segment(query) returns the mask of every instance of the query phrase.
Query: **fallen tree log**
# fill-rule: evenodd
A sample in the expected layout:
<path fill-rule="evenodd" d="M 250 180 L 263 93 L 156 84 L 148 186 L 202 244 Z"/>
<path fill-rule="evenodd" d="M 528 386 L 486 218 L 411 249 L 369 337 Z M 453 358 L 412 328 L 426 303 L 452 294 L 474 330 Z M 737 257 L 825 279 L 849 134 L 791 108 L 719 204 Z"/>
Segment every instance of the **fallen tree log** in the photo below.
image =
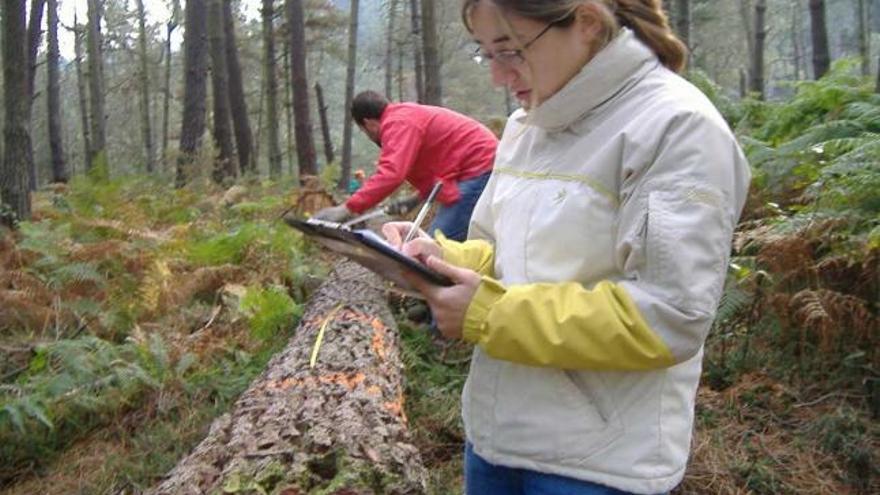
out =
<path fill-rule="evenodd" d="M 333 273 L 311 298 L 290 345 L 272 359 L 263 374 L 250 385 L 229 412 L 214 421 L 206 438 L 147 494 L 255 493 L 292 495 L 318 492 L 328 494 L 399 494 L 424 493 L 426 473 L 417 449 L 410 442 L 403 408 L 402 365 L 400 361 L 397 328 L 387 304 L 380 278 L 350 261 L 338 262 Z M 317 335 L 324 326 L 324 336 L 314 368 L 308 365 Z"/>

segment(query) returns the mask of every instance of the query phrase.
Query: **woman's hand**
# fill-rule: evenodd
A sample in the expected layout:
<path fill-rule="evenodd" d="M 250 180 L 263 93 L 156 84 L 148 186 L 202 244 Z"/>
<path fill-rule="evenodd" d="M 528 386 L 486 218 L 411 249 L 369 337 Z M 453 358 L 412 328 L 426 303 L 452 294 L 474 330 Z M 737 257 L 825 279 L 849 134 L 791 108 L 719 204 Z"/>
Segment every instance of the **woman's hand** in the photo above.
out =
<path fill-rule="evenodd" d="M 405 254 L 417 259 L 439 273 L 447 276 L 454 282 L 453 286 L 445 287 L 432 284 L 419 277 L 405 275 L 409 283 L 426 298 L 437 326 L 444 336 L 451 339 L 461 339 L 465 313 L 481 281 L 480 275 L 474 271 L 452 265 L 442 260 L 440 245 L 432 239 L 423 231 L 419 230 L 417 235 L 409 242 L 401 246 L 403 240 L 412 226 L 412 222 L 390 222 L 383 225 L 382 232 L 390 244 L 401 250 Z"/>
<path fill-rule="evenodd" d="M 454 282 L 453 286 L 446 287 L 432 284 L 416 276 L 407 276 L 408 281 L 426 298 L 439 331 L 448 339 L 461 339 L 465 315 L 468 307 L 481 281 L 481 277 L 477 272 L 452 265 L 440 259 L 439 256 L 429 255 L 426 259 L 426 265 L 437 272 L 448 277 Z"/>
<path fill-rule="evenodd" d="M 389 222 L 382 225 L 382 233 L 389 243 L 396 248 L 400 249 L 403 240 L 407 235 L 413 224 L 412 222 L 400 221 L 395 222 Z M 413 239 L 424 238 L 431 239 L 427 233 L 420 229 L 419 229 Z"/>
<path fill-rule="evenodd" d="M 401 244 L 412 226 L 412 222 L 390 222 L 382 225 L 382 233 L 390 244 L 405 254 L 415 258 L 424 263 L 430 255 L 440 257 L 441 253 L 441 248 L 427 233 L 422 230 L 418 230 L 414 238 L 404 245 Z"/>

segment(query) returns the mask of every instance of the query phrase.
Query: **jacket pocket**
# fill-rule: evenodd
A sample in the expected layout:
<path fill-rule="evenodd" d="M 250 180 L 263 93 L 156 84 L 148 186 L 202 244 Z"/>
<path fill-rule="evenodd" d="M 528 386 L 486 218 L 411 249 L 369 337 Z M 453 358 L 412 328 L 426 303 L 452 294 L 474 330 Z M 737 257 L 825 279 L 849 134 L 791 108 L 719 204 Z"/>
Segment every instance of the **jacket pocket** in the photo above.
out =
<path fill-rule="evenodd" d="M 656 287 L 663 288 L 664 296 L 679 308 L 698 311 L 705 314 L 713 314 L 723 286 L 732 228 L 717 202 L 721 201 L 717 192 L 683 188 L 679 191 L 656 190 L 648 194 L 646 223 L 644 227 L 646 263 L 646 281 Z"/>
<path fill-rule="evenodd" d="M 603 449 L 621 435 L 623 431 L 618 418 L 618 413 L 609 402 L 598 398 L 609 392 L 601 389 L 601 382 L 591 379 L 587 372 L 570 372 L 549 368 L 537 368 L 511 364 L 506 366 L 499 384 L 494 441 L 499 452 L 509 455 L 526 457 L 535 461 L 562 463 L 573 465 Z"/>

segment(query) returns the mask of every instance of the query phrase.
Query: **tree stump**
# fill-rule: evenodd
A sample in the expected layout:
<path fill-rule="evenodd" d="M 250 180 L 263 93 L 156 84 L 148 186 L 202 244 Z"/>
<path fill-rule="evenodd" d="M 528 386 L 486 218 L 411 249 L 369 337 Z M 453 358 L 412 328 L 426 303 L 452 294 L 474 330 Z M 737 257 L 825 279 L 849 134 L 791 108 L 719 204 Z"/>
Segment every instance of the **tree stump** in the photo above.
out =
<path fill-rule="evenodd" d="M 378 276 L 351 262 L 342 261 L 309 301 L 305 314 L 288 346 L 271 360 L 264 373 L 249 386 L 230 411 L 214 421 L 207 437 L 164 478 L 149 494 L 254 493 L 293 495 L 317 492 L 329 494 L 400 494 L 425 493 L 425 471 L 418 450 L 411 444 L 403 408 L 402 366 L 399 353 L 399 335 Z M 310 357 L 320 328 L 325 328 L 315 367 L 310 367 Z"/>

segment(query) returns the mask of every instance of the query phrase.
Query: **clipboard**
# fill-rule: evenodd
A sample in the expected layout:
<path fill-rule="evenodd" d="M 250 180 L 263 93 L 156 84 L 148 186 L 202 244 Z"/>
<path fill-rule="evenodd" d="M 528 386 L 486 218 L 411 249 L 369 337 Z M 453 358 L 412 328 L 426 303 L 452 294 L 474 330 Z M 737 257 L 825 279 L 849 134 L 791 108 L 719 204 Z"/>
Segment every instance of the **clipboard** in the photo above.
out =
<path fill-rule="evenodd" d="M 284 216 L 285 223 L 310 237 L 323 246 L 347 257 L 394 283 L 397 287 L 410 294 L 421 297 L 418 293 L 404 278 L 403 273 L 415 275 L 434 285 L 447 286 L 455 285 L 451 279 L 429 268 L 414 258 L 405 255 L 393 247 L 373 231 L 366 229 L 351 229 L 336 223 L 311 220 L 305 220 Z"/>

